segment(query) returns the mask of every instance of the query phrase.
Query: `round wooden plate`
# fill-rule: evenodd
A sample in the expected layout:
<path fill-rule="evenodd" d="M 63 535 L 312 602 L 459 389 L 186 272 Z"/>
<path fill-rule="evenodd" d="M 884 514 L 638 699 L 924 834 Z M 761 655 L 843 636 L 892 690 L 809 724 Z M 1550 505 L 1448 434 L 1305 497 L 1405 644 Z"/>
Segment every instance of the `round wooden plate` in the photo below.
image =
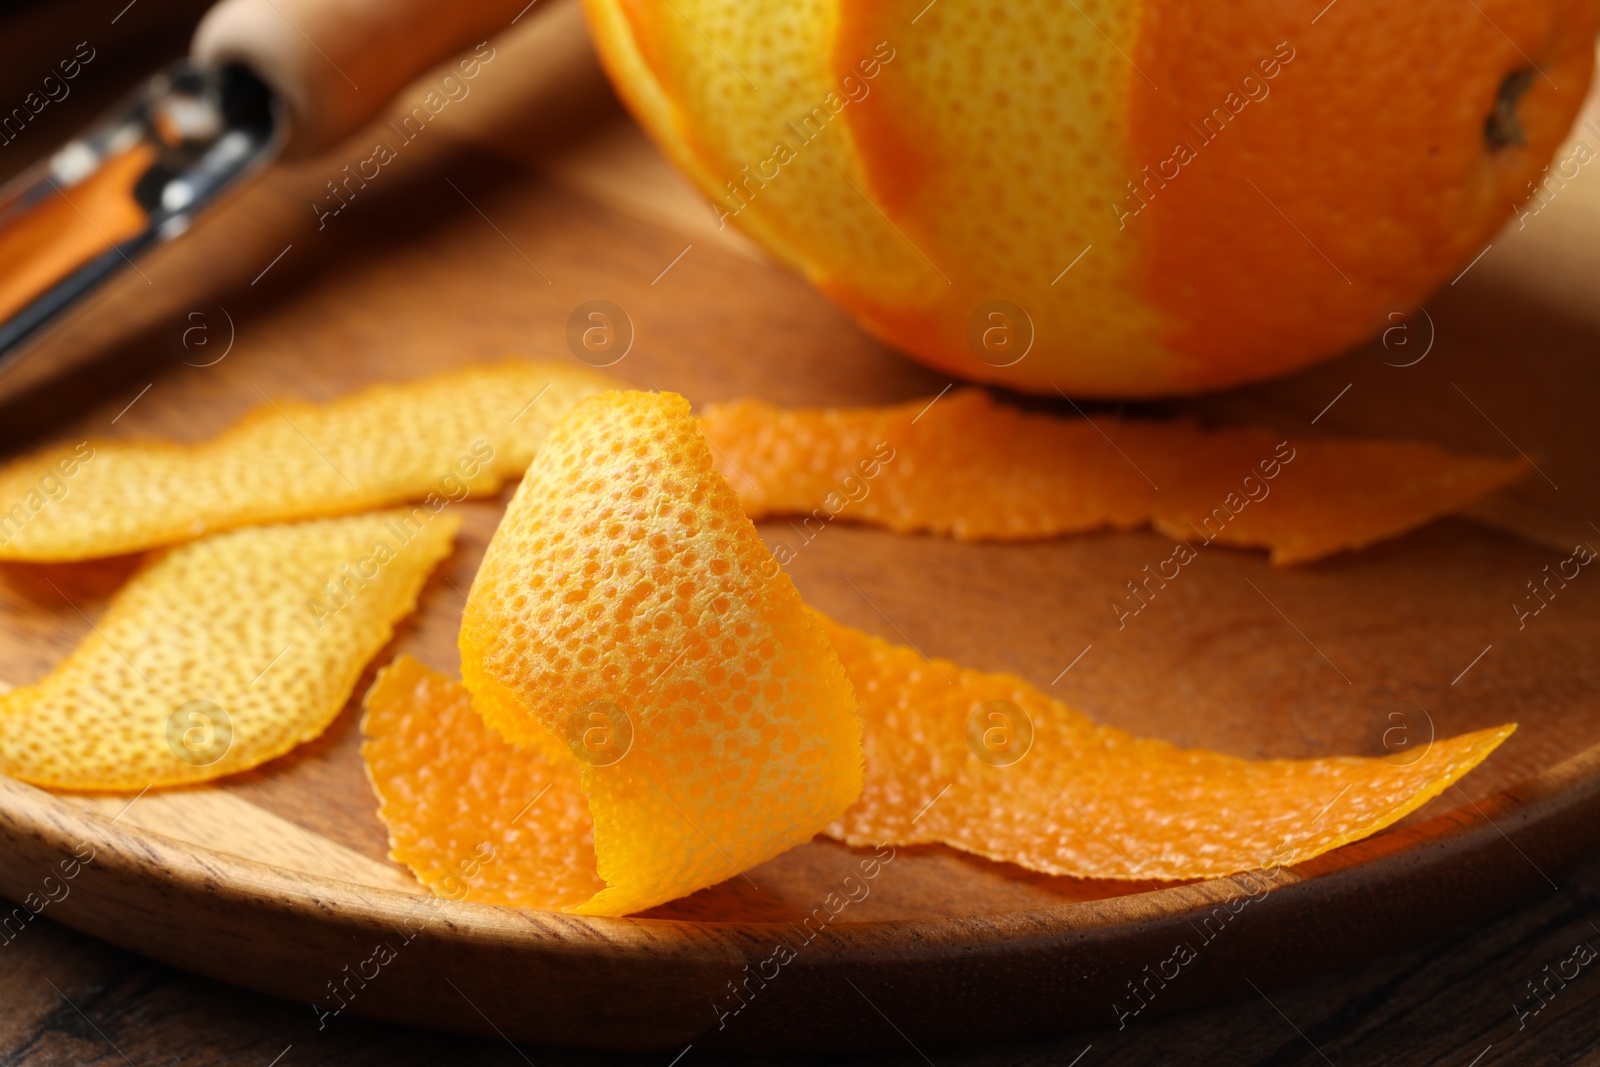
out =
<path fill-rule="evenodd" d="M 1117 1025 L 1323 971 L 1482 914 L 1547 885 L 1600 841 L 1600 579 L 1582 573 L 1520 627 L 1513 607 L 1581 535 L 1600 495 L 1584 398 L 1600 395 L 1590 336 L 1471 279 L 1429 306 L 1430 353 L 1412 365 L 1373 348 L 1283 383 L 1145 412 L 1191 411 L 1212 422 L 1268 422 L 1290 435 L 1329 433 L 1425 438 L 1463 449 L 1534 455 L 1542 472 L 1480 513 L 1529 537 L 1454 518 L 1360 553 L 1297 569 L 1271 569 L 1262 554 L 1213 548 L 1122 628 L 1111 606 L 1143 567 L 1170 554 L 1171 543 L 1147 531 L 1014 546 L 974 546 L 834 525 L 811 537 L 781 520 L 761 529 L 796 552 L 791 572 L 806 599 L 839 619 L 977 668 L 1013 670 L 1109 724 L 1248 757 L 1408 753 L 1438 737 L 1514 719 L 1522 728 L 1484 766 L 1396 828 L 1288 871 L 1264 896 L 1245 881 L 1110 884 L 1046 877 L 939 848 L 901 849 L 837 916 L 822 906 L 864 855 L 821 838 L 725 883 L 633 919 L 599 919 L 527 913 L 429 897 L 386 857 L 386 841 L 361 767 L 355 703 L 324 737 L 276 763 L 207 788 L 115 797 L 56 796 L 0 778 L 0 894 L 25 905 L 0 918 L 7 939 L 37 913 L 178 966 L 305 1003 L 308 1029 L 336 1026 L 345 1013 L 532 1042 L 612 1048 L 844 1049 L 1008 1037 L 1065 1027 Z M 879 348 L 797 279 L 757 258 L 680 188 L 630 126 L 604 110 L 578 134 L 526 129 L 483 150 L 446 125 L 413 147 L 320 232 L 308 207 L 342 158 L 281 170 L 146 271 L 152 282 L 55 343 L 106 354 L 96 379 L 55 385 L 4 421 L 3 447 L 96 434 L 206 437 L 269 395 L 334 396 L 359 386 L 513 352 L 565 356 L 567 317 L 580 302 L 602 296 L 627 309 L 638 339 L 612 373 L 629 386 L 675 389 L 697 403 L 751 394 L 795 404 L 874 404 L 936 393 L 949 383 Z M 16 685 L 38 676 L 77 641 L 136 560 L 0 568 L 0 677 Z M 465 533 L 376 667 L 403 650 L 452 672 L 461 599 L 502 505 L 464 504 Z M 174 325 L 209 305 L 227 309 L 227 356 L 207 367 L 172 341 Z M 784 966 L 771 962 L 780 941 L 796 952 Z"/>

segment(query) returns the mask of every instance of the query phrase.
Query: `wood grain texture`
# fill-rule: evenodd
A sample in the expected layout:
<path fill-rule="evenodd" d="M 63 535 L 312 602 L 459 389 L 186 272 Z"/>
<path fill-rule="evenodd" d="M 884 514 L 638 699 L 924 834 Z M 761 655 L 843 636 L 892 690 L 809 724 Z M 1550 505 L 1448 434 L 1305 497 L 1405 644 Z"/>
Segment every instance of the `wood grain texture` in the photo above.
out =
<path fill-rule="evenodd" d="M 1436 933 L 1542 890 L 1600 842 L 1600 581 L 1579 578 L 1523 630 L 1509 606 L 1562 551 L 1454 519 L 1365 552 L 1294 570 L 1272 570 L 1260 554 L 1212 549 L 1124 629 L 1110 606 L 1128 579 L 1172 549 L 1156 534 L 1096 535 L 1036 545 L 976 546 L 834 526 L 809 541 L 782 520 L 761 525 L 768 540 L 801 540 L 791 572 L 805 598 L 841 620 L 979 668 L 1013 670 L 1114 726 L 1251 757 L 1380 752 L 1397 721 L 1417 740 L 1517 719 L 1523 729 L 1479 771 L 1394 830 L 1304 865 L 1259 902 L 1235 881 L 1180 886 L 1110 885 L 1039 876 L 936 848 L 902 850 L 863 900 L 719 1029 L 728 989 L 831 890 L 856 857 L 822 840 L 639 919 L 595 921 L 429 901 L 391 865 L 360 764 L 354 707 L 317 743 L 209 790 L 137 798 L 63 799 L 0 782 L 0 894 L 24 900 L 80 841 L 96 854 L 43 916 L 199 973 L 287 997 L 313 1033 L 336 985 L 389 941 L 396 953 L 323 1028 L 359 1026 L 350 1015 L 555 1044 L 704 1051 L 920 1046 L 1114 1024 L 1129 987 L 1231 902 L 1238 915 L 1137 1018 L 1264 990 Z M 676 389 L 698 403 L 752 394 L 793 404 L 880 404 L 938 392 L 947 382 L 872 343 L 822 298 L 736 240 L 709 236 L 710 219 L 604 100 L 556 109 L 551 84 L 488 65 L 517 107 L 485 90 L 448 110 L 320 229 L 311 204 L 357 148 L 279 170 L 150 268 L 153 293 L 134 294 L 56 340 L 100 355 L 95 375 L 52 384 L 3 420 L 4 447 L 97 434 L 206 437 L 270 395 L 330 398 L 363 384 L 514 353 L 562 355 L 568 316 L 580 302 L 602 296 L 626 308 L 639 339 L 613 374 L 632 387 Z M 1423 363 L 1397 369 L 1373 348 L 1272 386 L 1132 412 L 1195 411 L 1212 423 L 1263 422 L 1300 433 L 1339 394 L 1314 431 L 1416 437 L 1506 454 L 1505 432 L 1563 486 L 1541 513 L 1600 514 L 1592 423 L 1584 421 L 1600 386 L 1591 333 L 1468 280 L 1430 306 L 1437 342 Z M 0 678 L 16 684 L 41 674 L 78 639 L 133 564 L 115 560 L 80 566 L 0 566 Z M 451 672 L 462 596 L 499 514 L 497 501 L 463 505 L 464 535 L 379 663 L 402 650 Z M 172 326 L 201 304 L 227 308 L 234 344 L 222 362 L 195 368 L 172 343 Z M 1292 1033 L 1260 1062 L 1297 1062 Z M 13 1046 L 32 1056 L 51 1029 Z M 1311 1024 L 1342 1040 L 1335 1016 Z M 559 7 L 535 27 L 561 30 Z"/>
<path fill-rule="evenodd" d="M 384 864 L 295 824 L 277 811 L 263 793 L 264 808 L 224 789 L 192 788 L 153 793 L 138 798 L 138 804 L 119 796 L 64 794 L 62 800 L 112 821 L 222 853 L 246 858 L 291 872 L 420 895 L 426 890 L 393 864 Z"/>
<path fill-rule="evenodd" d="M 1142 1016 L 1120 1031 L 1112 1025 L 1060 1036 L 933 1047 L 911 1034 L 897 1046 L 863 1056 L 725 1058 L 698 1046 L 650 1055 L 582 1052 L 433 1033 L 344 1016 L 321 1027 L 304 1006 L 259 996 L 130 955 L 41 918 L 0 955 L 0 1060 L 15 1067 L 76 1067 L 92 1064 L 205 1064 L 416 1067 L 451 1062 L 500 1067 L 662 1067 L 682 1052 L 681 1067 L 708 1064 L 819 1066 L 826 1064 L 961 1067 L 1200 1067 L 1220 1063 L 1251 1067 L 1356 1063 L 1385 1067 L 1560 1067 L 1600 1064 L 1600 984 L 1592 976 L 1570 983 L 1536 1015 L 1521 1021 L 1511 1007 L 1534 1002 L 1526 984 L 1570 956 L 1578 942 L 1598 943 L 1590 923 L 1600 904 L 1600 867 L 1590 864 L 1511 915 L 1454 930 L 1423 945 L 1294 987 L 1253 989 L 1240 977 L 1230 980 L 1227 1005 L 1165 1017 Z"/>

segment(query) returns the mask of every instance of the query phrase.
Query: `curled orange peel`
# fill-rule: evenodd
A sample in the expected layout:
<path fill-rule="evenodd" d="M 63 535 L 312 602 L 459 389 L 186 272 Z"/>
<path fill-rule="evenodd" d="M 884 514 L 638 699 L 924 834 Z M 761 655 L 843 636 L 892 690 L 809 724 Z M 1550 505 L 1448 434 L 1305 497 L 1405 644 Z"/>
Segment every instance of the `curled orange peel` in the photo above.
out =
<path fill-rule="evenodd" d="M 388 641 L 397 622 L 412 612 L 426 577 L 449 549 L 460 519 L 445 512 L 421 523 L 409 512 L 395 511 L 238 530 L 201 539 L 166 553 L 130 579 L 74 651 L 41 680 L 0 694 L 0 773 L 61 789 L 131 791 L 205 781 L 252 768 L 320 735 L 344 707 L 367 663 Z"/>
<path fill-rule="evenodd" d="M 708 406 L 700 420 L 723 472 L 753 519 L 788 513 L 826 524 L 835 517 L 903 532 L 932 532 L 970 541 L 1007 541 L 1046 538 L 1103 528 L 1128 529 L 1149 525 L 1178 541 L 1268 548 L 1275 564 L 1301 563 L 1391 538 L 1464 506 L 1526 473 L 1526 461 L 1457 455 L 1425 443 L 1304 438 L 1259 428 L 1203 429 L 1189 420 L 1064 419 L 999 405 L 982 391 L 969 389 L 901 405 L 852 409 L 788 409 L 752 399 Z"/>
<path fill-rule="evenodd" d="M 853 845 L 942 843 L 983 857 L 1050 874 L 1102 880 L 1186 880 L 1291 866 L 1371 835 L 1420 807 L 1479 764 L 1516 728 L 1508 725 L 1436 740 L 1422 755 L 1251 760 L 1140 737 L 1096 723 L 1015 676 L 967 670 L 817 616 L 861 696 L 866 773 L 861 797 L 822 832 Z M 590 823 L 574 765 L 507 742 L 475 715 L 461 684 L 404 657 L 386 670 L 367 697 L 364 755 L 391 841 L 391 854 L 439 894 L 536 910 L 571 910 L 598 887 Z"/>
<path fill-rule="evenodd" d="M 810 613 L 746 516 L 820 506 L 900 530 L 928 529 L 978 541 L 1147 523 L 1180 537 L 1183 525 L 1223 543 L 1267 545 L 1285 563 L 1390 536 L 1518 474 L 1520 464 L 1450 456 L 1427 445 L 1280 440 L 1261 430 L 1202 431 L 1187 423 L 1067 421 L 1006 410 L 976 391 L 892 409 L 787 412 L 751 401 L 711 408 L 700 423 L 674 394 L 606 393 L 589 373 L 510 362 L 367 391 L 326 406 L 276 405 L 205 445 L 102 444 L 0 470 L 0 491 L 24 491 L 24 522 L 0 523 L 1 557 L 76 558 L 193 537 L 210 529 L 420 497 L 414 508 L 215 533 L 167 552 L 130 581 L 86 640 L 44 680 L 0 696 L 0 771 L 54 788 L 130 790 L 203 781 L 258 765 L 321 733 L 448 547 L 458 520 L 439 514 L 451 500 L 492 490 L 534 458 L 486 555 L 462 619 L 460 685 L 403 658 L 368 693 L 364 752 L 395 855 L 440 893 L 474 890 L 485 901 L 600 914 L 634 913 L 736 875 L 825 829 L 850 843 L 937 842 L 1041 871 L 1101 879 L 1188 879 L 1304 860 L 1392 824 L 1475 766 L 1515 728 L 1509 725 L 1440 741 L 1403 765 L 1384 759 L 1249 760 L 1142 739 L 1094 723 L 1018 679 L 935 662 Z"/>
<path fill-rule="evenodd" d="M 1035 870 L 1094 879 L 1192 879 L 1303 861 L 1391 825 L 1473 768 L 1515 729 L 1511 725 L 1439 740 L 1417 757 L 1248 760 L 1133 736 L 1095 723 L 1014 676 L 969 671 L 842 626 L 805 608 L 740 509 L 680 397 L 614 392 L 583 400 L 556 428 L 522 483 L 473 586 L 461 632 L 464 685 L 403 659 L 368 694 L 365 755 L 395 856 L 435 890 L 448 893 L 465 881 L 478 901 L 602 914 L 634 913 L 733 876 L 822 830 L 853 844 L 937 842 Z"/>
<path fill-rule="evenodd" d="M 0 560 L 73 561 L 135 552 L 237 527 L 360 512 L 412 500 L 429 504 L 491 493 L 524 469 L 553 422 L 582 396 L 608 388 L 605 378 L 564 364 L 509 361 L 449 371 L 405 383 L 375 385 L 325 404 L 270 399 L 218 437 L 192 445 L 146 440 L 94 440 L 43 449 L 0 468 Z"/>
<path fill-rule="evenodd" d="M 811 837 L 855 800 L 861 785 L 860 727 L 854 694 L 829 643 L 786 575 L 773 575 L 771 555 L 713 463 L 710 451 L 682 397 L 615 391 L 583 400 L 556 426 L 523 479 L 473 581 L 460 632 L 463 681 L 481 715 L 506 738 L 575 760 L 594 823 L 596 863 L 605 888 L 572 910 L 603 915 L 639 911 L 733 876 Z"/>

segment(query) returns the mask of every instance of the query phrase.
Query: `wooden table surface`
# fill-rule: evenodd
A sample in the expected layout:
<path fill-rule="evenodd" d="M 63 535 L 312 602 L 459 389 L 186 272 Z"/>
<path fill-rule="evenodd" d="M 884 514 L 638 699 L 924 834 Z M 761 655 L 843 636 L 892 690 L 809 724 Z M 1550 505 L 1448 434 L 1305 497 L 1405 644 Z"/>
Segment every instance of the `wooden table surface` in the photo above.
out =
<path fill-rule="evenodd" d="M 958 1064 L 1344 1064 L 1349 1063 L 1462 1065 L 1600 1063 L 1600 984 L 1584 943 L 1600 946 L 1600 861 L 1562 875 L 1519 910 L 1299 987 L 1258 989 L 1243 983 L 1221 1007 L 1046 1040 L 966 1048 L 932 1047 L 902 1032 L 903 1054 L 871 1062 Z M 680 1058 L 590 1054 L 431 1034 L 342 1016 L 321 1027 L 310 1008 L 251 994 L 133 956 L 40 918 L 0 948 L 0 1067 L 65 1064 L 379 1064 L 563 1064 L 707 1062 L 711 1057 L 691 1047 Z M 589 136 L 587 147 L 555 156 L 543 149 L 560 130 L 611 128 L 618 122 L 588 53 L 544 54 L 537 33 L 505 46 L 506 59 L 492 69 L 509 82 L 494 90 L 485 80 L 473 105 L 445 115 L 430 153 L 464 143 L 511 166 L 538 169 L 553 185 L 721 251 L 758 255 L 732 231 L 719 231 L 693 197 L 617 187 L 618 157 L 635 167 L 661 167 L 635 134 Z M 1470 284 L 1512 287 L 1531 324 L 1531 339 L 1560 335 L 1564 351 L 1600 330 L 1592 289 L 1600 240 L 1600 182 L 1578 183 L 1536 228 L 1499 238 Z M 310 219 L 306 196 L 325 176 L 314 163 L 269 177 L 282 218 L 264 209 L 254 242 L 220 248 L 214 290 L 242 286 L 286 240 L 300 240 Z M 107 370 L 97 384 L 98 403 L 138 391 L 142 370 Z M 79 408 L 81 398 L 59 391 L 46 395 L 36 415 Z M 151 303 L 146 333 L 154 335 L 188 295 L 174 305 Z M 144 18 L 195 4 L 144 0 Z M 20 444 L 19 427 L 0 425 L 0 444 Z M 559 7 L 540 17 L 552 27 L 571 13 Z M 1218 411 L 1249 404 L 1247 397 L 1222 397 Z M 108 84 L 124 69 L 109 62 L 101 69 Z M 1505 863 L 1527 863 L 1508 842 Z M 529 108 L 526 101 L 542 94 L 553 106 Z M 521 106 L 524 118 L 510 121 L 507 109 Z M 893 1019 L 884 1019 L 886 1036 L 899 1031 Z"/>
<path fill-rule="evenodd" d="M 1044 1040 L 961 1048 L 913 1047 L 910 1033 L 899 1056 L 782 1060 L 787 1064 L 884 1062 L 944 1067 L 1053 1064 L 1081 1067 L 1208 1064 L 1267 1065 L 1330 1064 L 1483 1067 L 1600 1063 L 1600 978 L 1590 964 L 1564 986 L 1551 977 L 1582 943 L 1600 944 L 1600 867 L 1598 863 L 1580 869 L 1519 910 L 1412 950 L 1387 955 L 1362 968 L 1294 988 L 1255 990 L 1241 984 L 1236 1000 L 1212 1009 Z M 0 953 L 0 1064 L 11 1067 L 219 1064 L 283 1067 L 438 1064 L 523 1065 L 670 1064 L 673 1058 L 575 1052 L 432 1034 L 342 1016 L 320 1030 L 311 1009 L 244 992 L 132 956 L 40 918 Z M 682 1067 L 714 1062 L 691 1047 L 678 1063 Z M 1528 987 L 1549 980 L 1543 1008 Z M 1508 847 L 1507 863 L 1521 862 Z"/>

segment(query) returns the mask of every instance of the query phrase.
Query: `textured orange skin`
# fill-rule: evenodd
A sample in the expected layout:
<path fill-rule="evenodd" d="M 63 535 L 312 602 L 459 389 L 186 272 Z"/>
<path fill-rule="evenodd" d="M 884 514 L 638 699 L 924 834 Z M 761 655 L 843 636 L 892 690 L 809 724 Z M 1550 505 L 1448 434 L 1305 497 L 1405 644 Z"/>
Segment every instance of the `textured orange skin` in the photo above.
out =
<path fill-rule="evenodd" d="M 575 760 L 548 758 L 536 749 L 514 747 L 483 722 L 462 685 L 403 655 L 380 673 L 364 699 L 362 756 L 369 779 L 379 799 L 379 816 L 389 830 L 392 859 L 409 867 L 423 884 L 442 897 L 556 912 L 580 905 L 605 888 L 595 869 L 593 824 Z"/>
<path fill-rule="evenodd" d="M 1208 879 L 1298 863 L 1375 833 L 1415 810 L 1478 765 L 1515 730 L 1515 723 L 1438 740 L 1406 762 L 1380 757 L 1250 760 L 1139 737 L 1096 723 L 1016 676 L 973 671 L 822 618 L 825 628 L 862 700 L 867 773 L 863 795 L 827 833 L 855 845 L 941 842 L 985 857 L 1055 874 L 1098 879 Z M 978 757 L 985 750 L 999 754 L 1027 721 L 1032 742 L 1000 765 Z M 970 716 L 1001 700 L 1005 719 L 979 719 L 1002 734 L 983 733 L 974 742 Z"/>
<path fill-rule="evenodd" d="M 867 766 L 863 794 L 825 832 L 856 845 L 941 842 L 988 858 L 1058 875 L 1123 880 L 1207 878 L 1296 864 L 1376 832 L 1419 807 L 1483 761 L 1516 727 L 1508 725 L 1438 740 L 1417 757 L 1247 760 L 1205 750 L 1185 749 L 1097 724 L 1018 677 L 967 670 L 817 616 L 862 700 Z M 599 884 L 584 798 L 574 772 L 505 742 L 471 710 L 464 687 L 404 656 L 383 672 L 368 695 L 363 753 L 391 839 L 392 855 L 439 895 L 541 910 L 570 910 Z M 1033 744 L 1015 763 L 1001 767 L 977 759 L 967 726 L 971 711 L 992 700 L 1007 700 L 1032 722 Z"/>
<path fill-rule="evenodd" d="M 1527 473 L 1526 461 L 1455 455 L 1419 442 L 1310 439 L 1249 426 L 1206 431 L 1191 421 L 1061 419 L 998 405 L 981 390 L 959 390 L 941 398 L 882 408 L 789 410 L 752 399 L 708 406 L 700 421 L 722 470 L 753 520 L 782 513 L 869 523 L 903 533 L 933 532 L 975 542 L 1040 539 L 1103 528 L 1125 529 L 1148 525 L 1179 541 L 1269 548 L 1275 564 L 1301 563 L 1388 539 L 1455 510 Z"/>
<path fill-rule="evenodd" d="M 425 509 L 406 522 L 424 521 L 452 499 L 493 492 L 525 468 L 554 421 L 582 396 L 609 388 L 608 380 L 595 372 L 558 363 L 514 359 L 450 370 L 407 382 L 376 384 L 325 403 L 279 400 L 265 403 L 213 438 L 189 445 L 154 439 L 84 441 L 77 449 L 54 445 L 0 466 L 0 560 L 73 561 L 117 555 L 189 540 L 206 533 L 255 525 L 353 513 L 414 499 Z M 37 502 L 32 516 L 18 507 L 57 471 L 64 473 L 70 490 L 47 507 Z"/>
<path fill-rule="evenodd" d="M 1275 376 L 1330 356 L 1385 324 L 1388 312 L 1411 309 L 1476 255 L 1526 195 L 1579 109 L 1590 77 L 1600 0 L 1430 0 L 1404 5 L 1253 0 L 1224 5 L 1185 0 L 982 3 L 977 0 L 803 0 L 808 19 L 832 20 L 829 41 L 807 60 L 842 79 L 880 42 L 892 42 L 900 58 L 834 120 L 829 152 L 847 142 L 848 172 L 794 168 L 730 218 L 829 295 L 879 338 L 949 373 L 1041 393 L 1140 396 L 1206 391 Z M 746 190 L 754 134 L 750 111 L 811 72 L 791 57 L 755 69 L 749 100 L 730 84 L 705 90 L 717 65 L 760 62 L 782 52 L 759 42 L 789 32 L 787 6 L 759 0 L 728 10 L 686 0 L 585 0 L 604 62 L 638 118 L 719 209 Z M 1028 357 L 1006 367 L 978 358 L 968 342 L 969 319 L 991 298 L 1025 307 L 1038 333 Z M 1541 70 L 1516 107 L 1523 142 L 1495 147 L 1484 133 L 1503 81 L 1532 62 Z M 889 225 L 840 220 L 835 194 L 847 178 Z M 1044 74 L 1093 81 L 1056 114 Z M 1186 140 L 1195 156 L 1170 181 L 1151 174 Z M 1226 105 L 1227 127 L 1207 141 L 1188 126 Z M 794 103 L 785 97 L 758 127 L 779 137 Z M 1251 103 L 1239 89 L 1247 75 L 1270 91 Z M 1148 206 L 1120 220 L 1136 184 Z M 1089 257 L 1072 276 L 1059 273 L 1081 251 Z M 1272 80 L 1262 84 L 1261 63 L 1276 64 Z"/>
<path fill-rule="evenodd" d="M 468 597 L 460 633 L 463 680 L 477 713 L 511 741 L 559 753 L 564 740 L 583 764 L 580 781 L 593 815 L 597 869 L 607 888 L 572 910 L 596 914 L 630 914 L 722 880 L 812 837 L 856 798 L 861 782 L 860 729 L 854 693 L 822 632 L 712 464 L 712 454 L 681 396 L 611 391 L 584 399 L 558 423 L 529 468 L 487 550 Z"/>
<path fill-rule="evenodd" d="M 122 587 L 78 647 L 39 681 L 0 693 L 0 774 L 56 789 L 130 792 L 193 784 L 252 769 L 321 735 L 345 705 L 366 663 L 388 642 L 397 623 L 411 613 L 430 570 L 449 552 L 460 516 L 442 513 L 401 540 L 396 531 L 406 512 L 385 511 L 298 523 L 250 527 L 209 536 L 158 554 Z"/>
<path fill-rule="evenodd" d="M 1151 200 L 1153 231 L 1142 290 L 1166 314 L 1168 344 L 1187 355 L 1185 378 L 1199 385 L 1244 381 L 1301 367 L 1377 331 L 1390 307 L 1413 308 L 1481 251 L 1566 135 L 1590 78 L 1600 6 L 1592 0 L 1480 0 L 1476 3 L 1419 2 L 1375 6 L 1343 0 L 1310 28 L 1302 6 L 1264 0 L 1211 4 L 1164 0 L 1148 18 L 1135 61 L 1161 69 L 1159 92 L 1135 81 L 1132 113 L 1136 149 L 1148 163 L 1166 156 L 1177 139 L 1199 140 L 1186 125 L 1217 103 L 1281 40 L 1299 53 L 1270 85 L 1271 95 L 1199 151 L 1201 157 Z M 1525 147 L 1486 152 L 1483 127 L 1504 76 L 1525 66 L 1524 54 L 1548 75 L 1534 78 L 1516 110 L 1527 137 Z"/>

